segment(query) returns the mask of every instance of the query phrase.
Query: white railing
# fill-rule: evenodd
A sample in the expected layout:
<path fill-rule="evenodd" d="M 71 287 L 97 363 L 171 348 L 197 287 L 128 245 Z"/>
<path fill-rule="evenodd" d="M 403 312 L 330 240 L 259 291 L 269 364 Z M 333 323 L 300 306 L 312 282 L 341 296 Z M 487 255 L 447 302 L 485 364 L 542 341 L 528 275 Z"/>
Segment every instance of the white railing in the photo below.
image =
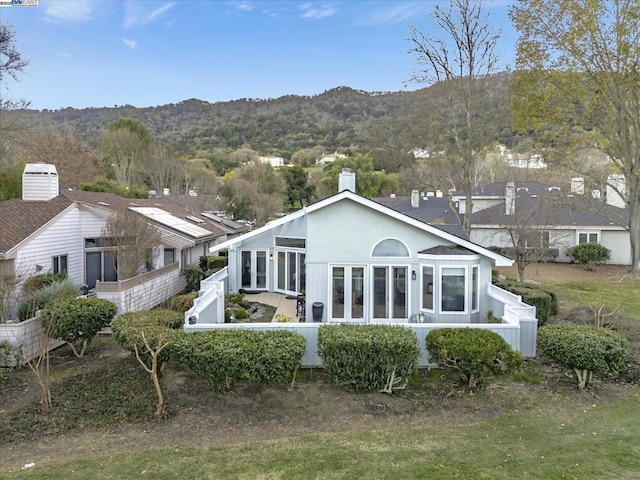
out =
<path fill-rule="evenodd" d="M 194 306 L 185 313 L 185 325 L 192 324 L 201 321 L 208 324 L 213 323 L 224 323 L 224 314 L 226 286 L 225 282 L 228 277 L 228 269 L 227 267 L 215 273 L 209 277 L 201 281 L 199 296 L 194 301 Z"/>

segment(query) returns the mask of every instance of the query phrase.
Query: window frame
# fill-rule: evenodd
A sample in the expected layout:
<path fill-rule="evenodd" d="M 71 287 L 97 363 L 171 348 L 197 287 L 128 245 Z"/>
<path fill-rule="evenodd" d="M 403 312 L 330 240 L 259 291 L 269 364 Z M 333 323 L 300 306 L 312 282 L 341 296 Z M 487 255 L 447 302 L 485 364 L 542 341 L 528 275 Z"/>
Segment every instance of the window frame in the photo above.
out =
<path fill-rule="evenodd" d="M 56 274 L 59 273 L 64 272 L 68 273 L 68 254 L 52 256 L 52 273 Z M 64 258 L 64 268 L 61 268 L 60 263 Z"/>
<path fill-rule="evenodd" d="M 445 265 L 440 265 L 438 272 L 439 286 L 438 299 L 439 313 L 445 315 L 469 315 L 470 302 L 468 301 L 469 283 L 469 265 L 443 264 Z M 463 295 L 464 307 L 462 310 L 445 310 L 443 302 L 445 290 L 444 274 L 445 270 L 451 270 L 453 269 L 462 269 L 464 272 Z"/>
<path fill-rule="evenodd" d="M 601 233 L 600 231 L 588 230 L 584 230 L 580 231 L 576 231 L 576 245 L 579 245 L 583 243 L 596 243 L 600 244 Z M 580 242 L 580 236 L 582 235 L 586 235 L 587 239 L 585 242 Z M 592 235 L 594 235 L 596 239 L 595 241 L 591 241 L 590 239 Z"/>
<path fill-rule="evenodd" d="M 436 266 L 433 264 L 420 264 L 420 307 L 421 311 L 425 311 L 431 313 L 435 313 L 436 297 Z M 426 291 L 425 288 L 424 281 L 425 269 L 430 269 L 432 278 L 431 285 L 431 292 Z M 424 302 L 424 295 L 428 295 L 426 294 L 431 294 L 431 308 L 425 307 Z"/>

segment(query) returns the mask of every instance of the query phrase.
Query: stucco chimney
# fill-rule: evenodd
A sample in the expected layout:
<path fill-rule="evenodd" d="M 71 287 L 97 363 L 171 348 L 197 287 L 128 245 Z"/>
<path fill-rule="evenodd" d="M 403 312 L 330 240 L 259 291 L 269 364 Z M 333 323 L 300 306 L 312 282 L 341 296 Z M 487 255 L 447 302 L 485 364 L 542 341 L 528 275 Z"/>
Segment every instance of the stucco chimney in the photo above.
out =
<path fill-rule="evenodd" d="M 580 177 L 575 177 L 571 179 L 571 193 L 582 195 L 584 194 L 584 178 Z"/>
<path fill-rule="evenodd" d="M 348 190 L 356 194 L 356 185 L 355 172 L 351 172 L 350 168 L 343 168 L 339 175 L 338 184 L 338 193 L 339 193 L 345 190 Z"/>
<path fill-rule="evenodd" d="M 419 208 L 419 191 L 417 190 L 412 190 L 411 193 L 411 207 L 414 208 Z"/>
<path fill-rule="evenodd" d="M 26 164 L 22 176 L 22 199 L 33 201 L 45 201 L 53 199 L 59 195 L 59 183 L 57 171 L 55 165 L 40 162 L 38 163 Z"/>
<path fill-rule="evenodd" d="M 506 184 L 505 195 L 505 215 L 515 215 L 515 209 L 516 191 L 514 182 L 509 182 Z"/>

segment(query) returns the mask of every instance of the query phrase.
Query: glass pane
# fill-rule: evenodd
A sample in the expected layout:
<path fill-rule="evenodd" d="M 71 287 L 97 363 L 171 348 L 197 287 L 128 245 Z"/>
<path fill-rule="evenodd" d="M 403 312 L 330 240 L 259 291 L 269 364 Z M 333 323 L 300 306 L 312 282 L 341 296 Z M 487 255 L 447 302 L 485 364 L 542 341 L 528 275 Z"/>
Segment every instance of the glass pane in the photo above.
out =
<path fill-rule="evenodd" d="M 332 280 L 332 318 L 344 318 L 344 267 L 333 267 Z"/>
<path fill-rule="evenodd" d="M 442 311 L 451 312 L 463 312 L 465 309 L 465 281 L 464 268 L 444 268 L 442 274 Z"/>
<path fill-rule="evenodd" d="M 266 251 L 257 251 L 256 254 L 256 288 L 266 288 Z"/>
<path fill-rule="evenodd" d="M 433 267 L 423 267 L 422 272 L 422 308 L 424 309 L 433 310 Z"/>
<path fill-rule="evenodd" d="M 374 267 L 373 272 L 373 291 L 373 318 L 387 318 L 388 314 L 387 275 L 387 267 Z"/>
<path fill-rule="evenodd" d="M 288 291 L 296 291 L 297 286 L 296 285 L 296 252 L 288 252 L 288 270 L 289 268 L 288 277 Z"/>
<path fill-rule="evenodd" d="M 587 234 L 585 233 L 579 233 L 579 236 L 578 243 L 587 243 Z"/>
<path fill-rule="evenodd" d="M 241 254 L 242 265 L 241 278 L 242 287 L 246 287 L 251 288 L 251 251 L 243 251 Z"/>
<path fill-rule="evenodd" d="M 304 253 L 298 253 L 299 265 L 299 292 L 303 292 L 306 288 L 306 257 Z"/>
<path fill-rule="evenodd" d="M 285 290 L 286 286 L 286 252 L 277 252 L 277 269 L 278 269 L 277 288 L 280 290 Z"/>
<path fill-rule="evenodd" d="M 91 289 L 95 288 L 97 280 L 100 280 L 101 276 L 101 252 L 89 252 L 85 254 L 86 281 L 86 285 Z"/>
<path fill-rule="evenodd" d="M 385 257 L 389 256 L 398 257 L 406 257 L 410 255 L 407 249 L 404 244 L 397 240 L 393 239 L 386 239 L 378 243 L 374 248 L 372 255 L 378 257 L 380 256 Z"/>
<path fill-rule="evenodd" d="M 471 295 L 472 293 L 471 304 L 472 310 L 478 310 L 478 288 L 479 290 L 478 281 L 479 281 L 478 276 L 478 266 L 473 266 L 472 269 L 472 273 L 471 286 L 472 290 Z"/>
<path fill-rule="evenodd" d="M 363 304 L 364 296 L 364 267 L 352 267 L 351 292 L 351 318 L 356 319 L 360 319 L 364 318 Z"/>
<path fill-rule="evenodd" d="M 170 265 L 174 263 L 175 261 L 175 249 L 165 249 L 164 252 L 164 266 Z"/>
<path fill-rule="evenodd" d="M 278 247 L 303 248 L 305 248 L 305 243 L 306 243 L 304 238 L 275 237 L 275 245 Z"/>
<path fill-rule="evenodd" d="M 406 283 L 407 275 L 407 267 L 393 267 L 394 283 L 394 301 L 393 318 L 406 318 L 407 316 L 406 312 L 407 296 L 407 281 Z"/>
<path fill-rule="evenodd" d="M 117 262 L 115 257 L 116 253 L 104 252 L 103 276 L 102 280 L 106 282 L 117 281 Z"/>

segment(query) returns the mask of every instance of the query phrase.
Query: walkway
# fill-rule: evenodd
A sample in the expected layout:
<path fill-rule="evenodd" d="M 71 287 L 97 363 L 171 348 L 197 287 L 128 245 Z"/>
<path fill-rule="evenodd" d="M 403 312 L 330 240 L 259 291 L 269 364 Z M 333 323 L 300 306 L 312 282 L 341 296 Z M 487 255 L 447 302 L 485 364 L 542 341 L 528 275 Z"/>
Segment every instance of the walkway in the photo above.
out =
<path fill-rule="evenodd" d="M 247 301 L 260 303 L 276 307 L 276 314 L 281 313 L 291 318 L 293 322 L 299 322 L 300 320 L 297 316 L 297 312 L 296 308 L 297 302 L 295 298 L 289 298 L 283 294 L 268 292 L 263 292 L 255 294 L 245 294 L 244 299 Z"/>

